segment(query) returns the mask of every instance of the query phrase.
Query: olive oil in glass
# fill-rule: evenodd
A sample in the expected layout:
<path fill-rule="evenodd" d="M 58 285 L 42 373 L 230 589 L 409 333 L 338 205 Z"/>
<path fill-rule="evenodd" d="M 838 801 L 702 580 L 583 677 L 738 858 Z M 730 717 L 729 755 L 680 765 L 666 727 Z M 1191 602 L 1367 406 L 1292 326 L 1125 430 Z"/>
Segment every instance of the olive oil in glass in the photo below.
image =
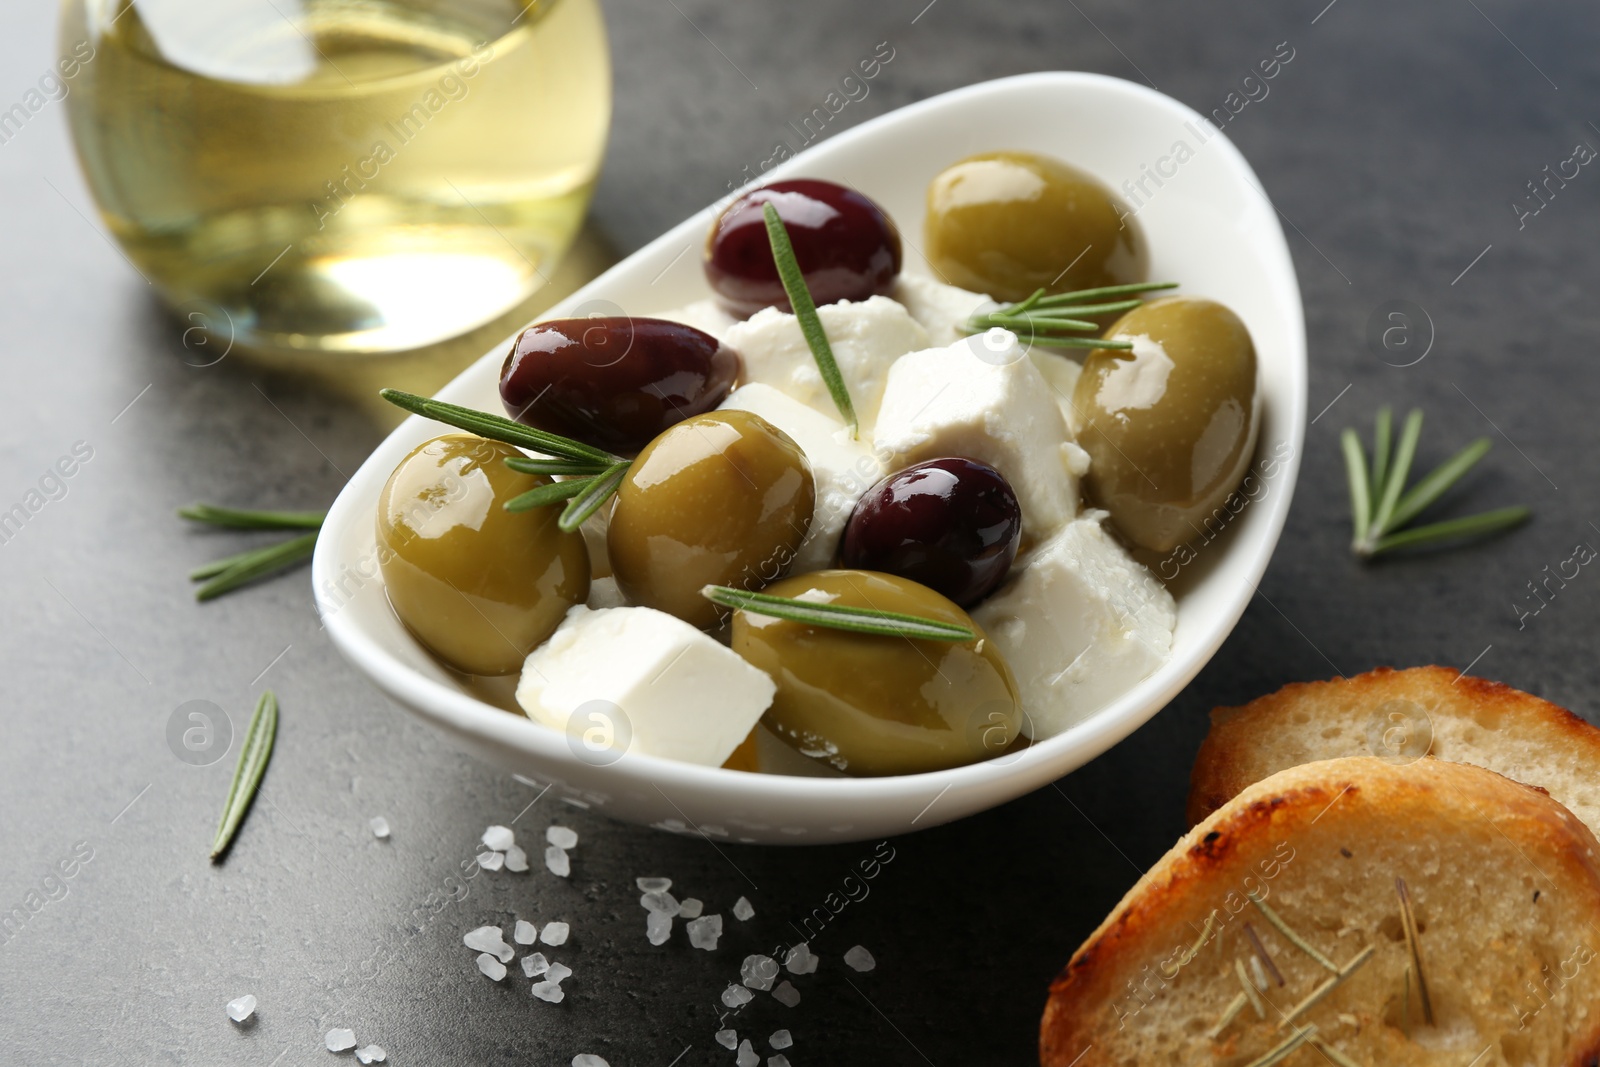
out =
<path fill-rule="evenodd" d="M 85 40 L 94 48 L 67 97 L 73 134 L 88 183 L 115 240 L 168 301 L 211 330 L 259 351 L 341 354 L 394 352 L 439 342 L 489 322 L 531 295 L 564 252 L 582 222 L 603 153 L 611 105 L 609 56 L 598 0 L 65 0 L 61 45 L 64 56 Z"/>

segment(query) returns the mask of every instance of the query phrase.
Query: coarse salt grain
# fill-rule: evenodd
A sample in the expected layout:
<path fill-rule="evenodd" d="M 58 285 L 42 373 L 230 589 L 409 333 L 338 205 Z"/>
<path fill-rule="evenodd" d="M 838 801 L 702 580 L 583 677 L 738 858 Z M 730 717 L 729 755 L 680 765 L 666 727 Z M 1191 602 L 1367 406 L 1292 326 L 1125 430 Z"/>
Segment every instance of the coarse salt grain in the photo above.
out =
<path fill-rule="evenodd" d="M 509 872 L 520 873 L 528 871 L 530 867 L 526 853 L 520 846 L 513 845 L 504 853 L 504 868 Z"/>
<path fill-rule="evenodd" d="M 341 1052 L 349 1050 L 355 1046 L 356 1040 L 352 1030 L 345 1028 L 336 1028 L 328 1031 L 325 1036 L 325 1046 L 331 1052 Z"/>
<path fill-rule="evenodd" d="M 505 856 L 499 852 L 487 851 L 476 856 L 477 863 L 483 870 L 495 871 L 499 870 L 504 866 Z"/>
<path fill-rule="evenodd" d="M 663 913 L 670 916 L 681 914 L 681 904 L 668 892 L 644 893 L 640 899 L 640 905 L 648 911 Z"/>
<path fill-rule="evenodd" d="M 669 940 L 672 927 L 672 916 L 666 912 L 652 911 L 647 915 L 646 934 L 648 942 L 654 946 L 660 946 Z"/>
<path fill-rule="evenodd" d="M 578 834 L 569 827 L 554 825 L 547 828 L 546 837 L 548 843 L 568 851 L 578 844 Z"/>
<path fill-rule="evenodd" d="M 791 1008 L 795 1007 L 800 1003 L 801 997 L 799 992 L 789 981 L 785 980 L 778 985 L 773 991 L 773 997 L 786 1006 Z"/>
<path fill-rule="evenodd" d="M 736 1056 L 736 1064 L 740 1067 L 756 1067 L 760 1062 L 760 1057 L 753 1049 L 750 1041 L 747 1039 L 740 1042 Z"/>
<path fill-rule="evenodd" d="M 672 879 L 663 877 L 638 877 L 635 881 L 638 889 L 642 892 L 665 892 L 671 889 Z"/>
<path fill-rule="evenodd" d="M 758 954 L 745 957 L 741 967 L 741 979 L 744 985 L 752 989 L 763 991 L 771 989 L 778 973 L 778 963 L 770 957 Z"/>
<path fill-rule="evenodd" d="M 537 938 L 537 931 L 534 924 L 525 920 L 518 919 L 515 923 L 513 934 L 513 939 L 516 944 L 523 945 L 530 945 L 535 943 Z"/>
<path fill-rule="evenodd" d="M 774 1032 L 769 1038 L 768 1042 L 771 1048 L 781 1050 L 792 1046 L 793 1042 L 791 1033 L 786 1029 L 781 1029 Z"/>
<path fill-rule="evenodd" d="M 252 1015 L 257 1006 L 257 998 L 253 995 L 247 994 L 230 1001 L 226 1006 L 226 1012 L 230 1019 L 237 1023 L 242 1023 Z"/>
<path fill-rule="evenodd" d="M 551 844 L 545 851 L 545 862 L 548 869 L 555 875 L 565 878 L 570 876 L 570 860 L 566 850 Z"/>
<path fill-rule="evenodd" d="M 728 1008 L 739 1008 L 753 999 L 753 995 L 744 985 L 730 984 L 723 992 L 720 999 Z"/>
<path fill-rule="evenodd" d="M 493 926 L 484 926 L 468 932 L 463 938 L 463 942 L 469 949 L 494 955 L 503 963 L 509 963 L 514 954 L 514 948 L 505 942 L 500 928 Z"/>
<path fill-rule="evenodd" d="M 531 993 L 537 998 L 550 1003 L 559 1003 L 563 1000 L 565 995 L 559 984 L 551 981 L 544 981 L 533 984 Z"/>
<path fill-rule="evenodd" d="M 545 973 L 549 970 L 549 964 L 543 954 L 539 952 L 534 952 L 522 958 L 521 965 L 525 976 L 532 978 Z"/>
<path fill-rule="evenodd" d="M 494 851 L 503 852 L 510 848 L 515 842 L 514 832 L 507 827 L 499 825 L 490 825 L 482 834 L 481 841 L 484 846 Z"/>
<path fill-rule="evenodd" d="M 697 918 L 702 914 L 704 906 L 702 901 L 693 897 L 685 899 L 679 903 L 678 916 L 687 919 Z"/>
<path fill-rule="evenodd" d="M 558 961 L 552 961 L 549 965 L 545 980 L 559 984 L 573 973 L 570 967 Z"/>
<path fill-rule="evenodd" d="M 586 1053 L 575 1055 L 571 1062 L 571 1067 L 609 1067 L 608 1061 L 597 1055 Z"/>
<path fill-rule="evenodd" d="M 546 945 L 555 946 L 563 945 L 567 941 L 570 930 L 568 923 L 556 921 L 546 923 L 540 934 L 540 941 Z"/>
<path fill-rule="evenodd" d="M 843 958 L 845 963 L 858 972 L 867 972 L 875 969 L 875 959 L 869 950 L 859 944 L 854 946 L 845 953 Z"/>
<path fill-rule="evenodd" d="M 755 912 L 753 907 L 746 897 L 742 896 L 735 903 L 731 910 L 735 918 L 741 921 L 747 921 L 754 916 Z"/>
<path fill-rule="evenodd" d="M 779 1054 L 768 1058 L 766 1062 L 768 1067 L 791 1067 L 785 1055 Z"/>
<path fill-rule="evenodd" d="M 802 942 L 789 949 L 785 956 L 784 965 L 792 973 L 797 975 L 815 973 L 820 959 L 810 952 L 808 943 Z"/>
<path fill-rule="evenodd" d="M 737 1032 L 733 1029 L 724 1029 L 716 1032 L 714 1038 L 717 1043 L 730 1050 L 734 1050 L 738 1044 Z"/>
<path fill-rule="evenodd" d="M 687 923 L 687 931 L 692 947 L 709 951 L 714 950 L 723 931 L 723 922 L 719 913 L 694 919 Z"/>
<path fill-rule="evenodd" d="M 369 826 L 374 836 L 379 839 L 387 839 L 390 835 L 390 827 L 387 821 L 384 817 L 379 816 L 369 820 Z"/>
<path fill-rule="evenodd" d="M 370 1044 L 355 1050 L 355 1055 L 359 1062 L 364 1064 L 380 1063 L 386 1061 L 386 1051 L 380 1046 Z"/>
<path fill-rule="evenodd" d="M 482 952 L 475 958 L 479 970 L 492 980 L 497 981 L 503 980 L 507 973 L 507 968 L 496 956 L 488 952 Z"/>

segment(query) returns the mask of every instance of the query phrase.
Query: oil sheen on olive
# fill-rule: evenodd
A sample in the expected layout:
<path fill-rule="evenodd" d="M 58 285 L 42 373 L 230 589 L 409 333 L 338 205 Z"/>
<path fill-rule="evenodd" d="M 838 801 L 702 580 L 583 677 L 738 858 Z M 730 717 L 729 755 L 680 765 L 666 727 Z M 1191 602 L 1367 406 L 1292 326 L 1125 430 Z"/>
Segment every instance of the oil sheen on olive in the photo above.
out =
<path fill-rule="evenodd" d="M 1152 301 L 1123 315 L 1105 335 L 1135 342 L 1132 350 L 1097 349 L 1089 353 L 1072 400 L 1086 423 L 1078 441 L 1092 458 L 1085 485 L 1091 499 L 1107 510 L 1123 533 L 1142 548 L 1167 552 L 1214 525 L 1213 515 L 1242 480 L 1253 455 L 1258 427 L 1256 354 L 1247 328 L 1231 310 L 1211 300 L 1181 295 Z"/>
<path fill-rule="evenodd" d="M 522 454 L 509 445 L 464 435 L 449 435 L 426 442 L 406 457 L 391 475 L 380 496 L 377 517 L 379 563 L 389 600 L 401 621 L 422 644 L 453 669 L 470 674 L 495 675 L 519 671 L 527 655 L 553 632 L 569 608 L 586 600 L 591 576 L 588 553 L 581 533 L 563 533 L 556 524 L 562 504 L 514 514 L 503 509 L 504 502 L 551 479 L 512 472 L 502 461 Z"/>
<path fill-rule="evenodd" d="M 902 242 L 893 221 L 876 202 L 848 187 L 817 179 L 798 179 L 771 183 L 739 197 L 721 214 L 708 235 L 704 265 L 707 280 L 727 308 L 744 317 L 770 305 L 787 312 L 792 310 L 777 271 L 765 225 L 763 204 L 771 202 L 786 226 L 799 268 L 815 303 L 819 306 L 843 300 L 859 301 L 890 291 L 902 265 Z"/>
<path fill-rule="evenodd" d="M 924 238 L 926 254 L 937 275 L 951 283 L 1005 301 L 1019 301 L 1041 287 L 1052 293 L 1144 281 L 1148 271 L 1148 249 L 1136 219 L 1112 190 L 1088 173 L 1051 157 L 1005 150 L 966 157 L 937 174 L 928 187 Z"/>
<path fill-rule="evenodd" d="M 742 611 L 734 613 L 731 647 L 749 662 L 767 672 L 776 684 L 776 695 L 762 722 L 797 750 L 857 776 L 923 773 L 1000 756 L 1017 737 L 1022 714 L 1011 670 L 993 644 L 959 606 L 929 588 L 901 577 L 859 570 L 826 570 L 790 577 L 767 588 L 770 594 L 912 614 L 971 627 L 977 638 L 964 644 L 862 634 L 787 621 Z"/>
<path fill-rule="evenodd" d="M 1001 583 L 1016 555 L 1021 535 L 1021 512 L 1015 493 L 1002 475 L 992 467 L 962 456 L 925 460 L 885 477 L 859 499 L 843 534 L 839 558 L 844 567 L 891 573 L 926 585 L 964 607 L 975 604 Z"/>
<path fill-rule="evenodd" d="M 717 584 L 755 590 L 784 574 L 810 525 L 815 505 L 815 481 L 805 456 L 793 440 L 765 420 L 748 412 L 729 410 L 699 415 L 671 427 L 640 452 L 619 488 L 608 526 L 607 547 L 614 578 L 629 604 L 658 608 L 701 628 L 713 627 L 725 612 L 700 595 L 704 585 Z"/>
<path fill-rule="evenodd" d="M 531 325 L 517 337 L 503 365 L 500 380 L 501 399 L 508 413 L 522 423 L 614 452 L 632 455 L 673 423 L 715 408 L 726 396 L 740 372 L 740 357 L 714 337 L 687 325 L 664 320 L 621 316 L 552 320 Z"/>

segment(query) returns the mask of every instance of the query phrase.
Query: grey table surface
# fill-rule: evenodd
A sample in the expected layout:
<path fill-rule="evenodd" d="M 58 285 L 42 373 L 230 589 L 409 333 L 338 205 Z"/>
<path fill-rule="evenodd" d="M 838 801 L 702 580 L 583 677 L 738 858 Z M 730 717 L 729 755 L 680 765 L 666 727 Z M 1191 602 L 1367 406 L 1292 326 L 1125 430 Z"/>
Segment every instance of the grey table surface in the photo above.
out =
<path fill-rule="evenodd" d="M 1180 832 L 1188 769 L 1212 705 L 1241 702 L 1285 683 L 1395 664 L 1445 663 L 1509 682 L 1592 715 L 1600 692 L 1600 586 L 1586 572 L 1535 602 L 1530 587 L 1600 535 L 1595 506 L 1600 176 L 1585 166 L 1535 213 L 1527 184 L 1600 139 L 1600 23 L 1592 5 L 1495 0 L 1399 5 L 1369 0 L 1179 3 L 900 1 L 880 4 L 606 0 L 616 62 L 616 118 L 593 226 L 625 253 L 716 196 L 881 40 L 895 58 L 835 130 L 951 87 L 1021 71 L 1080 68 L 1149 83 L 1206 113 L 1223 106 L 1255 64 L 1286 41 L 1295 58 L 1227 127 L 1283 213 L 1305 300 L 1311 355 L 1310 428 L 1297 500 L 1272 566 L 1233 636 L 1185 693 L 1128 741 L 1064 780 L 987 814 L 876 846 L 718 849 L 535 799 L 529 788 L 458 753 L 368 687 L 320 634 L 304 572 L 201 607 L 191 601 L 184 571 L 236 542 L 180 528 L 172 509 L 194 499 L 321 507 L 383 434 L 362 408 L 321 389 L 228 361 L 203 369 L 185 363 L 177 326 L 102 235 L 55 104 L 2 146 L 0 511 L 23 499 L 79 441 L 93 456 L 0 552 L 4 743 L 0 745 L 0 911 L 26 915 L 0 942 L 0 1064 L 323 1064 L 322 1033 L 339 1025 L 388 1048 L 393 1064 L 562 1063 L 589 1051 L 617 1066 L 732 1062 L 714 1041 L 721 992 L 746 953 L 768 950 L 874 852 L 893 857 L 812 944 L 825 963 L 792 1010 L 764 996 L 731 1023 L 764 1053 L 771 1030 L 791 1030 L 791 1063 L 1029 1063 L 1047 985 L 1078 943 Z M 1485 433 L 1497 447 L 1448 507 L 1458 512 L 1520 501 L 1536 511 L 1527 528 L 1456 552 L 1361 565 L 1351 557 L 1337 433 L 1384 404 L 1425 407 L 1424 464 Z M 216 702 L 242 730 L 257 690 L 270 684 L 284 703 L 278 750 L 254 812 L 224 867 L 204 855 L 233 761 L 189 767 L 168 750 L 166 723 L 185 700 Z M 460 934 L 519 915 L 570 920 L 568 999 L 555 1007 L 478 976 Z M 712 954 L 646 944 L 633 877 L 661 873 L 720 910 L 744 893 L 757 911 Z M 485 824 L 511 820 L 531 840 L 556 818 L 582 833 L 571 877 L 460 874 Z M 40 2 L 10 8 L 0 40 L 0 102 L 19 98 L 53 60 L 54 11 Z M 1369 319 L 1393 299 L 1425 308 L 1434 338 L 1415 365 L 1368 344 Z M 245 991 L 261 1001 L 254 1025 L 234 1028 L 222 1006 Z M 876 953 L 877 970 L 857 976 L 838 957 L 858 941 Z M 385 843 L 367 831 L 374 814 L 395 828 Z"/>

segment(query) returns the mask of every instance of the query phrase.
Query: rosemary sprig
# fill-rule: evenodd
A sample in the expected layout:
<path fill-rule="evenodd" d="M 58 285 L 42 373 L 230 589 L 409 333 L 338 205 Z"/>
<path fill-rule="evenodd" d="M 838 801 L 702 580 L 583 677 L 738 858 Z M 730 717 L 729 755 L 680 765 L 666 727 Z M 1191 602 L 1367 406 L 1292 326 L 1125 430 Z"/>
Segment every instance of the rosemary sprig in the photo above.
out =
<path fill-rule="evenodd" d="M 702 596 L 722 606 L 805 624 L 868 634 L 953 642 L 972 641 L 976 636 L 972 630 L 958 625 L 912 615 L 851 606 L 830 604 L 745 591 L 726 586 L 708 585 L 701 590 Z"/>
<path fill-rule="evenodd" d="M 225 854 L 252 803 L 272 754 L 278 718 L 277 700 L 272 690 L 265 690 L 261 696 L 245 735 L 235 772 L 210 854 L 210 859 L 215 863 Z"/>
<path fill-rule="evenodd" d="M 231 529 L 319 529 L 326 517 L 326 511 L 305 512 L 240 509 L 197 503 L 177 510 L 180 517 L 194 521 Z"/>
<path fill-rule="evenodd" d="M 1009 329 L 1029 340 L 1056 347 L 1131 349 L 1131 341 L 1078 336 L 1086 332 L 1096 334 L 1102 327 L 1087 317 L 1131 310 L 1143 303 L 1138 294 L 1176 288 L 1176 281 L 1108 286 L 1051 295 L 1041 288 L 1022 301 L 1002 305 L 996 309 L 971 316 L 963 326 L 967 333 L 976 333 L 995 327 Z M 1131 296 L 1135 298 L 1107 302 L 1101 298 Z"/>
<path fill-rule="evenodd" d="M 846 386 L 794 253 L 788 233 L 775 207 L 770 202 L 763 204 L 763 216 L 777 271 L 801 330 L 826 385 L 843 420 L 849 427 L 852 439 L 858 435 L 858 419 Z"/>
<path fill-rule="evenodd" d="M 465 430 L 483 437 L 525 448 L 553 457 L 574 461 L 586 461 L 606 466 L 616 463 L 620 458 L 602 450 L 562 436 L 526 426 L 504 417 L 390 388 L 379 390 L 382 398 L 409 412 Z"/>
<path fill-rule="evenodd" d="M 1353 552 L 1365 559 L 1396 548 L 1423 546 L 1478 537 L 1519 525 L 1531 516 L 1528 507 L 1508 507 L 1406 529 L 1407 524 L 1435 502 L 1480 461 L 1493 445 L 1488 437 L 1476 439 L 1406 490 L 1405 486 L 1420 438 L 1423 416 L 1419 409 L 1409 413 L 1391 457 L 1392 415 L 1386 406 L 1377 415 L 1370 472 L 1359 435 L 1354 429 L 1344 429 L 1341 438 L 1351 502 Z"/>
<path fill-rule="evenodd" d="M 619 488 L 630 466 L 630 461 L 623 460 L 614 464 L 603 473 L 582 483 L 584 489 L 571 499 L 558 520 L 559 529 L 569 533 L 575 531 L 605 503 Z"/>
<path fill-rule="evenodd" d="M 190 572 L 191 580 L 201 581 L 210 579 L 195 591 L 196 600 L 204 602 L 211 600 L 259 578 L 282 571 L 313 555 L 319 531 L 313 531 L 268 547 L 248 551 L 207 564 Z"/>
<path fill-rule="evenodd" d="M 1414 972 L 1424 1025 L 1434 1026 L 1434 1014 L 1421 956 L 1419 933 L 1413 906 L 1407 886 L 1403 878 L 1395 877 L 1395 887 L 1400 904 L 1402 923 L 1410 958 L 1409 974 Z"/>

